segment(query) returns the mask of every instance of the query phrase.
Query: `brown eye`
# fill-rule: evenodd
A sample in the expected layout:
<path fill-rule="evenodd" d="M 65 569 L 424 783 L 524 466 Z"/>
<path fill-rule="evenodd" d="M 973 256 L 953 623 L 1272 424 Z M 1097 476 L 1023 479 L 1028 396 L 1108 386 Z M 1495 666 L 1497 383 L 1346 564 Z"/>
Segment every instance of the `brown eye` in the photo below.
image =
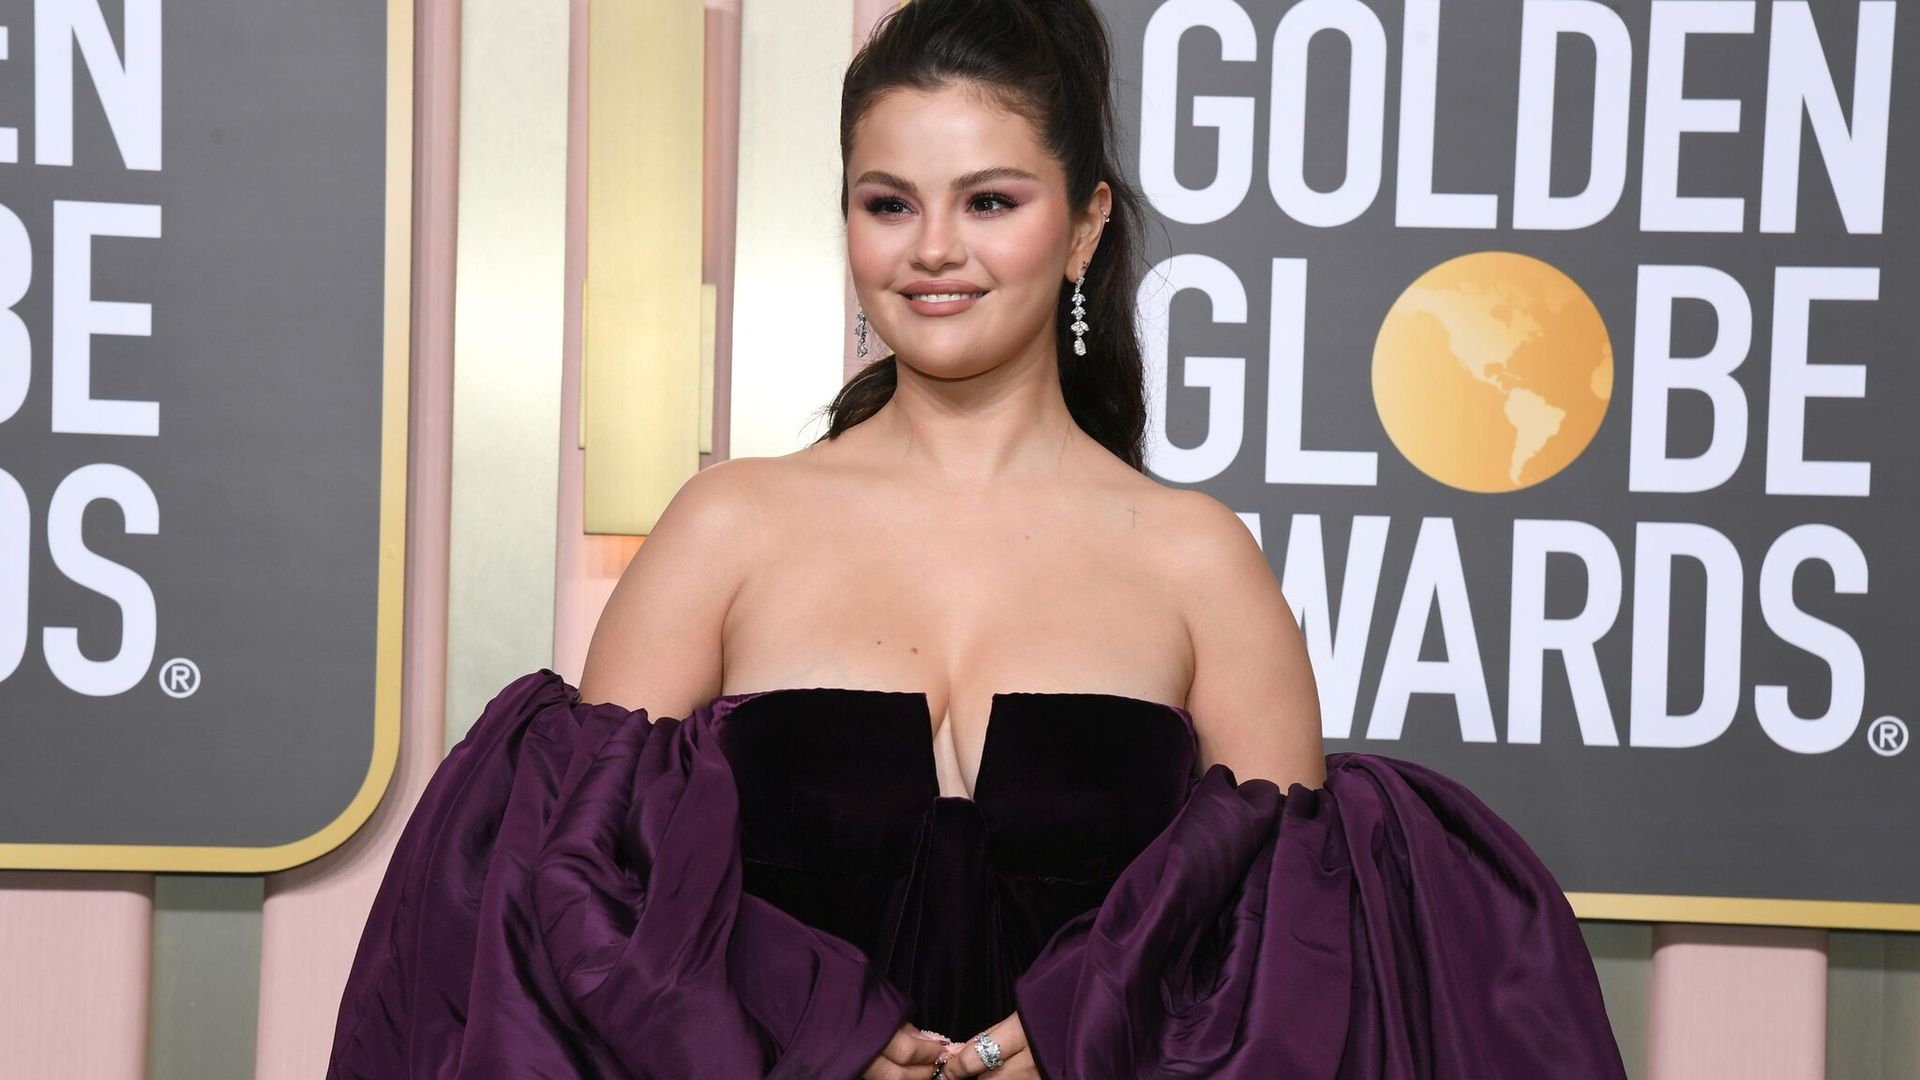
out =
<path fill-rule="evenodd" d="M 990 215 L 1003 212 L 1012 208 L 1018 204 L 1009 197 L 1002 194 L 989 192 L 976 195 L 972 201 L 974 209 Z"/>
<path fill-rule="evenodd" d="M 877 196 L 867 201 L 866 206 L 868 212 L 876 214 L 889 214 L 906 212 L 907 208 L 901 200 L 890 196 Z"/>

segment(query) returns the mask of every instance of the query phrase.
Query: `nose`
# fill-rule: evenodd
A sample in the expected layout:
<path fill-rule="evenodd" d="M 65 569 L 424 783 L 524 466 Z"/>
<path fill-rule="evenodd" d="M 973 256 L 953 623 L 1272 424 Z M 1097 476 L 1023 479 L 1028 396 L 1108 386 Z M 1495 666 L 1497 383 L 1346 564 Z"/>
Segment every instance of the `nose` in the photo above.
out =
<path fill-rule="evenodd" d="M 920 229 L 915 248 L 915 266 L 923 272 L 936 273 L 949 266 L 964 264 L 966 260 L 965 248 L 958 227 L 947 213 L 927 212 L 922 215 Z"/>

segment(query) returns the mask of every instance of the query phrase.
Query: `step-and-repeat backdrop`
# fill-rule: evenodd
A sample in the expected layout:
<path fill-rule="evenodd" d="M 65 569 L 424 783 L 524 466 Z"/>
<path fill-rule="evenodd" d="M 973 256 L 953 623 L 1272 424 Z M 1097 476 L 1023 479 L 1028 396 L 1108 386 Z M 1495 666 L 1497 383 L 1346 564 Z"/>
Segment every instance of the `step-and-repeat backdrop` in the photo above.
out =
<path fill-rule="evenodd" d="M 1585 915 L 1920 928 L 1920 869 L 1911 830 L 1920 813 L 1920 756 L 1907 749 L 1920 698 L 1920 480 L 1916 480 L 1917 371 L 1916 65 L 1894 2 L 1552 2 L 1109 0 L 1129 158 L 1153 206 L 1152 272 L 1141 293 L 1157 407 L 1151 471 L 1217 494 L 1258 532 L 1312 649 L 1328 746 L 1424 760 L 1469 784 L 1534 843 Z"/>
<path fill-rule="evenodd" d="M 1152 471 L 1220 495 L 1255 528 L 1305 629 L 1330 746 L 1426 760 L 1469 784 L 1536 845 L 1585 915 L 1920 928 L 1920 861 L 1910 854 L 1920 792 L 1908 731 L 1920 701 L 1916 339 L 1915 78 L 1893 2 L 1658 2 L 1110 0 L 1129 160 L 1152 203 L 1152 271 L 1141 293 L 1155 396 Z M 310 859 L 348 835 L 378 801 L 396 748 L 407 191 L 406 24 L 383 2 L 51 0 L 0 14 L 0 865 L 262 870 Z"/>
<path fill-rule="evenodd" d="M 41 1 L 0 7 L 0 866 L 267 870 L 310 859 L 342 841 L 371 813 L 392 771 L 398 732 L 398 629 L 403 513 L 410 29 L 380 0 Z"/>

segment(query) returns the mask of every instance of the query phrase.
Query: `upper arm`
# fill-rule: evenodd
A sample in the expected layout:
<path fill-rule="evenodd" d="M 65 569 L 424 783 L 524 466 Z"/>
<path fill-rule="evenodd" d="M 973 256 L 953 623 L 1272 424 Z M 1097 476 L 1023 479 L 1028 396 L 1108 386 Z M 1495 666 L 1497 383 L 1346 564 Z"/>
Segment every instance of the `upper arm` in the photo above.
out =
<path fill-rule="evenodd" d="M 1192 491 L 1193 504 L 1183 509 L 1190 524 L 1182 573 L 1187 579 L 1185 615 L 1196 667 L 1187 705 L 1193 716 L 1203 764 L 1224 763 L 1240 781 L 1265 777 L 1285 789 L 1293 782 L 1316 788 L 1324 783 L 1325 773 L 1317 690 L 1302 634 L 1268 561 L 1247 526 L 1229 509 L 1213 497 Z"/>
<path fill-rule="evenodd" d="M 744 574 L 757 531 L 756 459 L 719 462 L 698 472 L 679 489 L 637 551 L 612 592 L 595 628 L 579 687 L 582 702 L 613 702 L 628 708 L 647 709 L 650 720 L 664 716 L 683 717 L 718 693 L 722 676 L 722 625 Z"/>

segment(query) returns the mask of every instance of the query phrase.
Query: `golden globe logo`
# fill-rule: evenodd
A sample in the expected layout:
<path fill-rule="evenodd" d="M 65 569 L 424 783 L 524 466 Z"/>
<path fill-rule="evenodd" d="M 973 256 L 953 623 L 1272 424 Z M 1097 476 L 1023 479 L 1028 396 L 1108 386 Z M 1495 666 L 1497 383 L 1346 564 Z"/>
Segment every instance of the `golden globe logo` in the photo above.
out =
<path fill-rule="evenodd" d="M 1805 755 L 1836 750 L 1859 732 L 1867 697 L 1864 652 L 1845 619 L 1862 608 L 1831 598 L 1868 593 L 1868 561 L 1840 506 L 1871 497 L 1872 463 L 1863 452 L 1818 453 L 1823 431 L 1861 422 L 1869 361 L 1850 313 L 1879 302 L 1891 105 L 1894 3 L 1851 4 L 1854 32 L 1821 38 L 1808 3 L 1736 1 L 1652 4 L 1643 22 L 1601 3 L 1522 4 L 1512 69 L 1512 172 L 1471 171 L 1491 188 L 1445 190 L 1437 181 L 1450 141 L 1439 110 L 1442 4 L 1407 2 L 1395 36 L 1374 7 L 1351 0 L 1298 0 L 1257 31 L 1251 5 L 1229 0 L 1163 0 L 1142 27 L 1138 128 L 1141 189 L 1175 234 L 1175 251 L 1145 276 L 1138 300 L 1149 388 L 1148 461 L 1153 473 L 1177 483 L 1209 483 L 1252 454 L 1259 482 L 1290 487 L 1281 582 L 1308 641 L 1328 738 L 1400 739 L 1413 695 L 1451 698 L 1464 742 L 1540 743 L 1544 674 L 1555 657 L 1569 682 L 1580 741 L 1588 746 L 1697 747 L 1717 740 L 1744 714 L 1776 745 Z M 1565 235 L 1595 228 L 1591 263 L 1632 298 L 1612 314 L 1617 343 L 1585 291 L 1552 265 L 1508 251 L 1480 251 L 1447 260 L 1376 301 L 1377 274 L 1346 256 L 1333 280 L 1298 253 L 1328 246 L 1300 233 L 1349 227 L 1376 244 L 1383 221 L 1425 240 L 1446 231 Z M 1453 491 L 1483 555 L 1488 522 L 1511 526 L 1508 610 L 1487 610 L 1503 581 L 1468 578 L 1453 516 L 1390 514 L 1379 459 L 1384 449 Z M 1609 415 L 1625 427 L 1624 457 L 1585 463 L 1607 494 L 1582 520 L 1521 518 L 1502 498 L 1550 483 L 1586 452 Z M 1801 233 L 1803 189 L 1838 213 L 1831 258 L 1749 260 L 1748 251 L 1797 249 L 1702 240 L 1699 249 L 1741 261 L 1742 281 L 1673 237 Z M 1378 318 L 1370 386 L 1388 450 L 1337 387 L 1358 356 L 1308 344 L 1308 326 Z M 1173 354 L 1171 321 L 1181 293 L 1184 327 L 1221 341 L 1264 316 L 1265 356 Z M 1778 667 L 1743 662 L 1744 645 L 1770 637 L 1826 667 L 1826 686 L 1798 687 L 1795 712 Z M 1756 69 L 1745 99 L 1709 97 L 1689 71 L 1715 47 Z M 1698 703 L 1673 702 L 1675 619 L 1704 628 Z M 1712 137 L 1739 134 L 1755 165 L 1736 195 L 1726 175 L 1688 176 Z M 1206 401 L 1197 444 L 1168 439 L 1163 386 Z M 1309 118 L 1340 125 L 1332 169 L 1308 182 Z M 1548 603 L 1548 563 L 1582 570 L 1587 587 L 1576 613 Z M 1346 536 L 1346 554 L 1329 553 L 1314 491 L 1345 489 L 1327 504 L 1382 507 L 1327 523 Z M 1562 57 L 1578 54 L 1592 91 L 1556 104 Z M 1631 661 L 1604 681 L 1597 644 L 1623 629 Z M 1584 150 L 1585 175 L 1554 177 L 1555 146 Z M 1683 310 L 1710 316 L 1706 346 L 1674 331 Z M 1404 567 L 1387 568 L 1389 531 L 1416 530 Z M 1489 689 L 1504 651 L 1507 713 L 1497 729 Z M 1381 584 L 1399 584 L 1390 630 L 1374 626 Z M 1621 408 L 1613 408 L 1615 344 L 1631 360 Z M 1330 408 L 1339 421 L 1312 440 L 1303 420 Z M 1475 625 L 1504 625 L 1486 656 Z M 1371 703 L 1362 698 L 1362 669 L 1378 666 Z M 1745 464 L 1761 490 L 1731 486 Z M 1665 235 L 1642 250 L 1620 236 Z M 1475 73 L 1482 91 L 1500 67 Z M 1241 514 L 1258 538 L 1262 515 Z"/>
<path fill-rule="evenodd" d="M 1430 478 L 1468 492 L 1508 492 L 1531 486 L 1558 474 L 1587 448 L 1605 416 L 1613 385 L 1613 350 L 1603 321 L 1593 302 L 1571 279 L 1544 261 L 1509 252 L 1481 252 L 1453 258 L 1422 275 L 1401 294 L 1385 316 L 1375 345 L 1372 374 L 1375 405 L 1387 433 L 1401 454 Z"/>

